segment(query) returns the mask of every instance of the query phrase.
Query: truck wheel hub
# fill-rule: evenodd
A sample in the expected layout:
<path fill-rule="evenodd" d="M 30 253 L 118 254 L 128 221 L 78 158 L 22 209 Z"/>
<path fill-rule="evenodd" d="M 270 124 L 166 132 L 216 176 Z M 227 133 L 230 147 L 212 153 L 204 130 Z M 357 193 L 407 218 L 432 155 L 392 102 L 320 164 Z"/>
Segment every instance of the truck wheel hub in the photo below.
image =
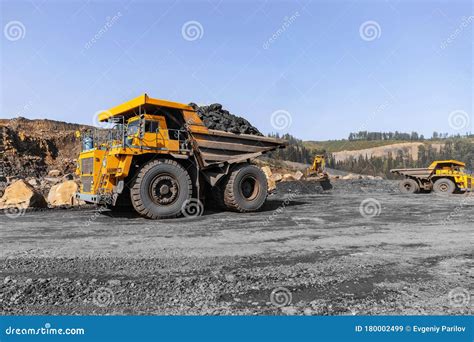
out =
<path fill-rule="evenodd" d="M 170 189 L 168 185 L 162 185 L 160 189 L 160 193 L 161 195 L 165 195 L 169 193 Z"/>
<path fill-rule="evenodd" d="M 167 175 L 158 175 L 153 181 L 150 188 L 151 190 L 151 197 L 154 203 L 161 205 L 168 205 L 172 203 L 177 199 L 179 191 L 178 182 L 174 177 Z"/>
<path fill-rule="evenodd" d="M 250 201 L 251 200 L 255 199 L 259 192 L 259 186 L 255 178 L 248 176 L 243 179 L 241 183 L 240 189 L 242 194 L 245 199 Z"/>

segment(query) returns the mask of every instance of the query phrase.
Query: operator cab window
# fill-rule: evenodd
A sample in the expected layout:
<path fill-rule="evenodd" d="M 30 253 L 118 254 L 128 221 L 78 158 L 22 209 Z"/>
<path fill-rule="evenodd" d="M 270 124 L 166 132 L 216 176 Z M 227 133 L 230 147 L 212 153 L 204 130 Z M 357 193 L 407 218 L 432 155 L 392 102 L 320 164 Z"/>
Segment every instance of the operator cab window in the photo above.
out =
<path fill-rule="evenodd" d="M 149 132 L 154 133 L 158 132 L 159 128 L 159 123 L 156 121 L 146 121 L 145 124 L 145 132 Z"/>
<path fill-rule="evenodd" d="M 127 135 L 133 135 L 137 133 L 138 131 L 139 124 L 138 120 L 132 122 L 127 125 Z"/>

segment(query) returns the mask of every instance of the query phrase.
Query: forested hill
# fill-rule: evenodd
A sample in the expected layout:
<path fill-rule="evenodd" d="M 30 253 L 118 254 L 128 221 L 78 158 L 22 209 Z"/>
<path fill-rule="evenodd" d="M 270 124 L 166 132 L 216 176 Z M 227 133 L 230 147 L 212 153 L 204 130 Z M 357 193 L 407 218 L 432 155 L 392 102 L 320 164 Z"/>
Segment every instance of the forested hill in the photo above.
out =
<path fill-rule="evenodd" d="M 382 176 L 389 178 L 394 177 L 390 172 L 391 168 L 414 167 L 426 167 L 434 160 L 455 159 L 465 162 L 468 169 L 474 169 L 474 135 L 470 134 L 451 136 L 445 133 L 434 132 L 428 140 L 422 135 L 415 132 L 408 133 L 396 132 L 358 132 L 349 134 L 348 139 L 325 141 L 303 141 L 287 134 L 282 136 L 275 134 L 269 136 L 287 139 L 290 147 L 270 154 L 274 158 L 309 164 L 312 160 L 315 154 L 326 154 L 328 158 L 328 167 L 358 173 Z"/>

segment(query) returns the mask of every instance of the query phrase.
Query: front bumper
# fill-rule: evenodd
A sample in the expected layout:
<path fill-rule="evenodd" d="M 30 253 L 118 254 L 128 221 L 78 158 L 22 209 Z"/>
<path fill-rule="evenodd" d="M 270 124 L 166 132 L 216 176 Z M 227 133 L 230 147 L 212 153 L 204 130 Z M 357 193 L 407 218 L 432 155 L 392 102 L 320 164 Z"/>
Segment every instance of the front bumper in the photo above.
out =
<path fill-rule="evenodd" d="M 87 203 L 90 203 L 104 205 L 115 205 L 116 200 L 118 195 L 116 194 L 91 194 L 77 193 L 76 192 L 75 197 L 77 200 L 81 200 Z"/>
<path fill-rule="evenodd" d="M 75 196 L 76 199 L 79 200 L 89 203 L 92 203 L 97 204 L 101 203 L 101 196 L 99 195 L 94 194 L 94 195 L 80 193 L 76 193 Z"/>

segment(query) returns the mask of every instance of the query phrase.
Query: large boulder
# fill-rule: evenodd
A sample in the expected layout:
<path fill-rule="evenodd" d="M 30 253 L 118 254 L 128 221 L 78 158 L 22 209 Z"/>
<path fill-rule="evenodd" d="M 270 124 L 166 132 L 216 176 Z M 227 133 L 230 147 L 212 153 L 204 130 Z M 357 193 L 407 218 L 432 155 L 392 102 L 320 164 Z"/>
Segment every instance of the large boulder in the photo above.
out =
<path fill-rule="evenodd" d="M 288 174 L 284 174 L 282 177 L 282 181 L 281 179 L 282 182 L 293 181 L 295 180 L 292 174 L 286 173 Z"/>
<path fill-rule="evenodd" d="M 273 177 L 273 174 L 270 167 L 268 166 L 264 166 L 261 168 L 264 173 L 265 173 L 267 179 L 268 187 L 268 191 L 272 191 L 276 189 L 276 183 Z"/>
<path fill-rule="evenodd" d="M 47 207 L 47 203 L 43 195 L 35 190 L 32 185 L 29 184 L 23 180 L 16 181 L 6 188 L 2 198 L 0 200 L 0 208 L 6 208 L 17 207 L 26 208 L 30 207 L 41 208 Z"/>
<path fill-rule="evenodd" d="M 51 169 L 48 173 L 48 176 L 51 177 L 59 177 L 61 175 L 61 171 L 60 171 L 56 169 L 52 170 Z"/>
<path fill-rule="evenodd" d="M 282 181 L 283 177 L 283 175 L 279 173 L 276 173 L 275 175 L 274 173 L 272 177 L 277 184 L 279 182 Z"/>
<path fill-rule="evenodd" d="M 52 186 L 49 192 L 48 197 L 48 203 L 53 206 L 74 205 L 79 205 L 80 203 L 75 199 L 75 194 L 78 190 L 78 186 L 76 182 L 71 180 L 69 180 Z"/>
<path fill-rule="evenodd" d="M 294 179 L 298 181 L 302 179 L 304 175 L 301 171 L 298 170 L 293 176 Z"/>

